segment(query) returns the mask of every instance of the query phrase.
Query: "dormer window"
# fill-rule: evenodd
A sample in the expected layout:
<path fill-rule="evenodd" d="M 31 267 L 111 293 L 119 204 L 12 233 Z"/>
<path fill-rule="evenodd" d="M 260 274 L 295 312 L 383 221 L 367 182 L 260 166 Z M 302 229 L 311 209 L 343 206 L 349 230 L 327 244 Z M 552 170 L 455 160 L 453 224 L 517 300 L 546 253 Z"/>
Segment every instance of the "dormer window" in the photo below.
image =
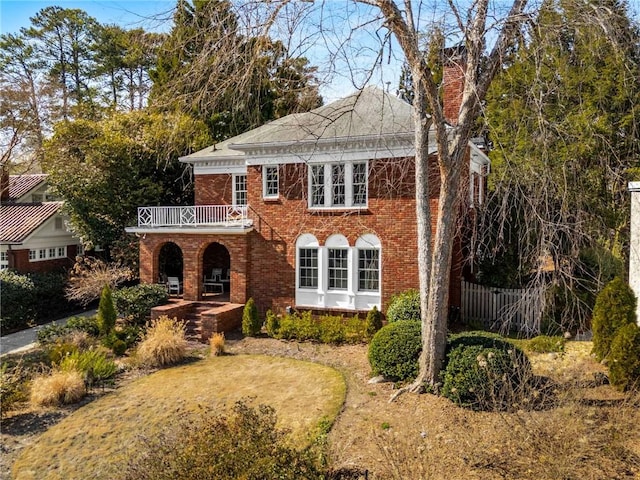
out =
<path fill-rule="evenodd" d="M 354 163 L 348 162 L 334 162 L 323 164 L 312 164 L 309 169 L 309 208 L 334 208 L 338 209 L 367 207 L 367 162 Z"/>

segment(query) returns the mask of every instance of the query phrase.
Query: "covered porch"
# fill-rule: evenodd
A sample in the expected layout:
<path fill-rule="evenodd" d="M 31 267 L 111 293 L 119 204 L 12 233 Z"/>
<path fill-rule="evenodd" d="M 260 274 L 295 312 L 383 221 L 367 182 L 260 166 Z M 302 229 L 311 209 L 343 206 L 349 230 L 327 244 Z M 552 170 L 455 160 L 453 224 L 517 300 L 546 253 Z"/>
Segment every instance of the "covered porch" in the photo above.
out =
<path fill-rule="evenodd" d="M 203 206 L 169 207 L 140 207 L 138 211 L 138 226 L 127 228 L 127 232 L 136 234 L 140 241 L 140 278 L 143 283 L 166 283 L 171 295 L 187 301 L 211 300 L 241 304 L 247 301 L 247 282 L 248 234 L 253 230 L 252 222 L 247 216 L 248 206 L 208 205 Z"/>

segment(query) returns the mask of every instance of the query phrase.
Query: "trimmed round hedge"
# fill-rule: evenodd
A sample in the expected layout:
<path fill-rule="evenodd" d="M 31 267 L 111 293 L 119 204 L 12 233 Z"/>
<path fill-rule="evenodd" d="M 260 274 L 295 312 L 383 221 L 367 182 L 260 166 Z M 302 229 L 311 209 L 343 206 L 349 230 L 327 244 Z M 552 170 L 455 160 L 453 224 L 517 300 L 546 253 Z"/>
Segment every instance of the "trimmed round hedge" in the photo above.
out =
<path fill-rule="evenodd" d="M 411 320 L 399 322 L 390 323 L 380 329 L 374 336 L 369 347 L 368 358 L 374 373 L 396 381 L 408 380 L 416 377 L 418 372 L 418 360 L 421 350 L 421 322 Z"/>
<path fill-rule="evenodd" d="M 403 320 L 414 321 L 420 321 L 421 317 L 420 298 L 418 290 L 413 289 L 409 289 L 392 297 L 386 313 L 387 321 L 390 323 Z"/>
<path fill-rule="evenodd" d="M 451 336 L 448 343 L 446 365 L 442 375 L 443 380 L 442 395 L 462 406 L 478 410 L 507 410 L 522 397 L 522 393 L 526 390 L 532 377 L 532 370 L 530 362 L 522 350 L 497 335 L 485 332 L 468 332 Z"/>

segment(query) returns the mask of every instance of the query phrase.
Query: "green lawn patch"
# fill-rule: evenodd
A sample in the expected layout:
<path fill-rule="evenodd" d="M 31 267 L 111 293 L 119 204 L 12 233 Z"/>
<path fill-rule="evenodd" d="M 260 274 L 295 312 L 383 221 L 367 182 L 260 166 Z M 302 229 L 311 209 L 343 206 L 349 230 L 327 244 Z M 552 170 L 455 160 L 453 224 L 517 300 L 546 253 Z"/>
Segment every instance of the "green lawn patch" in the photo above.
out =
<path fill-rule="evenodd" d="M 18 480 L 31 479 L 117 479 L 131 457 L 138 453 L 145 437 L 152 437 L 164 427 L 205 407 L 205 411 L 215 415 L 231 407 L 237 400 L 251 398 L 250 403 L 270 405 L 276 410 L 280 426 L 291 430 L 291 440 L 302 447 L 329 421 L 333 422 L 342 407 L 346 393 L 345 381 L 341 374 L 332 368 L 312 363 L 283 358 L 253 355 L 215 357 L 192 364 L 163 370 L 143 378 L 80 409 L 47 431 L 32 445 L 25 449 L 13 466 L 13 477 Z"/>

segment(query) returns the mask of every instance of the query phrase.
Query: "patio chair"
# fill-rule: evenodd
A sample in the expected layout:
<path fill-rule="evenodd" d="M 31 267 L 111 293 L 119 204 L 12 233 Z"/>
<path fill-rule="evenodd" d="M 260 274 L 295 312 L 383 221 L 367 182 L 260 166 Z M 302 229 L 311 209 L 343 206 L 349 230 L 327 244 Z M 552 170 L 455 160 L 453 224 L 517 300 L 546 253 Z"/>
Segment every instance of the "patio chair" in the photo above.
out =
<path fill-rule="evenodd" d="M 167 280 L 167 290 L 169 294 L 173 293 L 178 294 L 182 293 L 182 282 L 180 282 L 178 277 L 168 277 Z"/>
<path fill-rule="evenodd" d="M 213 268 L 212 270 L 211 279 L 214 281 L 220 282 L 220 281 L 222 278 L 222 268 Z"/>

